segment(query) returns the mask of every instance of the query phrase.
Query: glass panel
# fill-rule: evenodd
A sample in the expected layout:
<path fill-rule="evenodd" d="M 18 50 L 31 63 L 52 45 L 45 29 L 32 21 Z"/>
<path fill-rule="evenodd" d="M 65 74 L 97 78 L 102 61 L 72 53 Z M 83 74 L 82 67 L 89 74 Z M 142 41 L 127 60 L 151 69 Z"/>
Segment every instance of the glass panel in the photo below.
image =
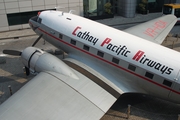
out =
<path fill-rule="evenodd" d="M 171 14 L 172 12 L 172 7 L 168 6 L 164 6 L 163 9 L 163 14 Z"/>
<path fill-rule="evenodd" d="M 114 0 L 85 0 L 83 1 L 84 7 L 84 16 L 91 19 L 102 19 L 110 17 L 109 16 L 110 14 L 112 18 L 113 16 L 113 14 L 112 9 L 113 11 L 112 2 Z"/>
<path fill-rule="evenodd" d="M 180 17 L 180 8 L 176 9 L 175 10 L 175 15 L 176 17 Z"/>
<path fill-rule="evenodd" d="M 84 8 L 84 16 L 86 17 L 93 16 L 97 16 L 97 0 L 83 0 Z"/>
<path fill-rule="evenodd" d="M 98 15 L 103 15 L 104 11 L 104 6 L 103 8 L 104 3 L 102 2 L 105 0 L 98 0 L 98 2 L 97 11 Z"/>
<path fill-rule="evenodd" d="M 97 16 L 97 0 L 89 0 L 89 10 L 88 11 L 89 15 L 93 16 Z"/>

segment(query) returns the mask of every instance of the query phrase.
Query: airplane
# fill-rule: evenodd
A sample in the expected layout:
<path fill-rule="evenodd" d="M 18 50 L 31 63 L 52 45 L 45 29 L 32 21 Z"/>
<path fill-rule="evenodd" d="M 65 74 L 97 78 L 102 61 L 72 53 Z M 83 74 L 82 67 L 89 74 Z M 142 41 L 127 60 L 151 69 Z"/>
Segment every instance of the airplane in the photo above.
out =
<path fill-rule="evenodd" d="M 178 19 L 173 15 L 166 15 L 161 17 L 121 31 L 88 19 L 69 13 L 58 11 L 49 10 L 45 11 L 39 12 L 37 16 L 33 17 L 29 20 L 29 24 L 31 27 L 39 36 L 32 46 L 26 48 L 22 51 L 10 50 L 4 50 L 3 53 L 5 54 L 21 56 L 23 63 L 25 66 L 27 76 L 31 73 L 38 73 L 35 77 L 7 100 L 0 106 L 0 118 L 3 120 L 15 119 L 20 120 L 29 120 L 36 119 L 40 120 L 49 119 L 57 120 L 62 119 L 83 119 L 90 120 L 101 119 L 101 118 L 122 94 L 131 93 L 141 93 L 150 95 L 176 103 L 180 103 L 180 68 L 179 64 L 180 56 L 179 52 L 172 50 L 161 45 L 161 44 Z M 69 55 L 62 60 L 38 48 L 34 47 L 41 37 L 56 47 L 61 49 Z"/>

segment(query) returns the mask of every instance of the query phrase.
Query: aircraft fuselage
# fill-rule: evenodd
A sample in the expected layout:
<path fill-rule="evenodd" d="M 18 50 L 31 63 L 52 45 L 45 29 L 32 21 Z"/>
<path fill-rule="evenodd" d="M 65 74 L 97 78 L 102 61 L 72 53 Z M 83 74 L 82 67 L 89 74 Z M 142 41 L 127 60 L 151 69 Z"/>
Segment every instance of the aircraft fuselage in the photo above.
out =
<path fill-rule="evenodd" d="M 179 76 L 180 68 L 179 64 L 180 54 L 175 51 L 154 43 L 148 41 L 138 37 L 101 24 L 69 13 L 65 13 L 58 11 L 44 11 L 38 16 L 31 18 L 29 22 L 33 30 L 38 34 L 43 34 L 43 38 L 55 46 L 63 50 L 68 53 L 70 57 L 80 61 L 84 63 L 93 68 L 112 82 L 118 87 L 124 91 L 129 92 L 133 91 L 139 93 L 144 93 L 159 97 L 167 100 L 175 102 L 180 103 L 180 74 Z M 135 86 L 135 88 L 132 87 L 131 90 L 128 90 L 124 86 Z"/>

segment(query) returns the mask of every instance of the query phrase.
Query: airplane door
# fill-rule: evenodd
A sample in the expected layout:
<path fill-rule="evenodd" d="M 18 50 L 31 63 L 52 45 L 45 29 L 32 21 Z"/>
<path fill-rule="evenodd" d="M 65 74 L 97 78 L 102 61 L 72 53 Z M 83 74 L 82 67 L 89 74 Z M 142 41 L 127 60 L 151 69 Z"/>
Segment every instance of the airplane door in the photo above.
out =
<path fill-rule="evenodd" d="M 174 100 L 172 101 L 179 102 L 180 104 L 180 69 L 176 78 L 175 78 L 173 82 L 170 82 L 168 83 L 169 85 L 172 84 L 172 88 L 170 92 L 169 99 Z"/>
<path fill-rule="evenodd" d="M 38 23 L 40 23 L 40 28 L 41 30 L 40 29 L 40 34 L 39 35 L 43 34 L 43 36 L 42 36 L 44 39 L 45 41 L 47 38 L 47 34 L 41 31 L 44 30 L 47 31 L 46 29 L 47 29 L 46 25 L 45 27 L 43 23 L 42 25 L 41 22 L 44 21 L 44 19 L 39 18 L 40 21 L 42 21 Z"/>

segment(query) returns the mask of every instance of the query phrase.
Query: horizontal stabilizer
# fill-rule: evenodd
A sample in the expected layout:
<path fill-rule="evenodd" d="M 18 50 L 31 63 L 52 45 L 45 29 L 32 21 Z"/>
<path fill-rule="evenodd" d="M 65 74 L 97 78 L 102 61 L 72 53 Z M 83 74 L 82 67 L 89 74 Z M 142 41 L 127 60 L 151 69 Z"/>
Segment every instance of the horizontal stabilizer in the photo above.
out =
<path fill-rule="evenodd" d="M 176 22 L 177 22 L 177 18 L 173 15 L 166 15 L 159 18 L 155 19 L 152 20 L 141 24 L 127 29 L 123 31 L 125 31 L 126 32 L 142 38 L 158 44 L 161 44 L 164 40 L 173 27 Z"/>

